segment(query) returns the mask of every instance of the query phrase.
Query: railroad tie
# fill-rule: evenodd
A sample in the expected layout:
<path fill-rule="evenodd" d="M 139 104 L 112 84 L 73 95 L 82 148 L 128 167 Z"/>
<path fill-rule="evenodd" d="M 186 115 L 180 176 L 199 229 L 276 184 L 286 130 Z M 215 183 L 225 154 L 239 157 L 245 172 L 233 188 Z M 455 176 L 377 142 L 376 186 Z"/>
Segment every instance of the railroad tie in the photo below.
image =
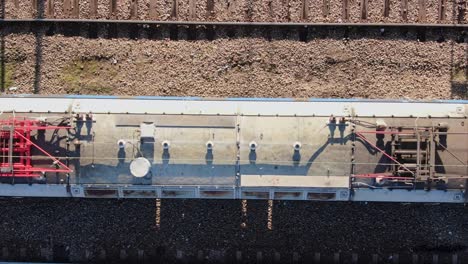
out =
<path fill-rule="evenodd" d="M 2 250 L 2 259 L 3 259 L 5 260 L 9 258 L 9 249 L 7 247 L 3 247 Z"/>
<path fill-rule="evenodd" d="M 368 0 L 361 0 L 361 20 L 367 20 L 368 16 Z"/>
<path fill-rule="evenodd" d="M 27 257 L 27 253 L 26 248 L 22 248 L 24 247 L 20 248 L 20 259 L 24 259 L 23 260 Z"/>
<path fill-rule="evenodd" d="M 236 260 L 237 262 L 241 262 L 242 260 L 242 252 L 240 251 L 236 251 Z"/>
<path fill-rule="evenodd" d="M 183 258 L 184 252 L 180 250 L 177 250 L 176 253 L 176 259 L 181 260 Z"/>
<path fill-rule="evenodd" d="M 300 258 L 300 257 L 299 253 L 295 252 L 293 252 L 293 262 L 295 263 L 299 262 Z"/>
<path fill-rule="evenodd" d="M 202 261 L 204 258 L 204 254 L 202 250 L 198 250 L 197 255 L 197 259 L 198 261 Z"/>
<path fill-rule="evenodd" d="M 439 0 L 438 13 L 438 21 L 440 22 L 446 20 L 446 1 L 448 0 Z"/>
<path fill-rule="evenodd" d="M 115 17 L 117 14 L 117 0 L 109 0 L 109 4 L 110 16 L 111 18 L 115 18 Z"/>
<path fill-rule="evenodd" d="M 466 5 L 467 4 L 465 0 L 458 0 L 457 9 L 457 23 L 461 24 L 463 23 L 465 19 Z"/>
<path fill-rule="evenodd" d="M 347 21 L 349 17 L 349 0 L 343 0 L 342 18 L 345 21 Z"/>
<path fill-rule="evenodd" d="M 73 18 L 79 18 L 80 4 L 80 0 L 73 0 L 72 10 L 72 14 Z"/>
<path fill-rule="evenodd" d="M 233 17 L 231 16 L 235 13 L 236 7 L 236 0 L 226 0 L 227 5 L 227 9 L 228 17 L 231 18 Z M 271 0 L 268 0 L 268 5 L 270 4 Z"/>
<path fill-rule="evenodd" d="M 171 18 L 175 20 L 177 20 L 178 16 L 178 7 L 179 3 L 178 0 L 172 0 L 171 14 Z"/>
<path fill-rule="evenodd" d="M 55 18 L 55 7 L 54 2 L 53 0 L 49 0 L 47 1 L 46 14 L 48 18 Z"/>
<path fill-rule="evenodd" d="M 424 0 L 418 0 L 418 22 L 426 22 L 426 1 Z"/>
<path fill-rule="evenodd" d="M 90 3 L 90 14 L 91 18 L 97 18 L 98 12 L 98 0 L 91 0 Z"/>
<path fill-rule="evenodd" d="M 383 16 L 386 18 L 388 18 L 390 14 L 390 0 L 384 0 L 383 12 Z"/>
<path fill-rule="evenodd" d="M 149 5 L 149 15 L 150 19 L 155 20 L 158 18 L 157 5 L 157 0 L 150 0 Z"/>
<path fill-rule="evenodd" d="M 123 260 L 127 259 L 128 257 L 128 255 L 125 249 L 121 249 L 120 252 L 120 259 Z"/>
<path fill-rule="evenodd" d="M 404 22 L 407 22 L 408 20 L 408 0 L 401 0 L 401 17 Z"/>
<path fill-rule="evenodd" d="M 65 18 L 69 18 L 71 15 L 71 7 L 72 5 L 71 0 L 64 0 L 63 3 L 63 16 L 65 16 Z"/>
<path fill-rule="evenodd" d="M 40 248 L 40 254 L 42 259 L 46 261 L 52 261 L 53 259 L 53 253 L 52 249 L 48 248 Z"/>
<path fill-rule="evenodd" d="M 105 260 L 107 259 L 107 255 L 105 250 L 103 249 L 102 248 L 99 255 L 99 259 L 101 260 Z"/>
<path fill-rule="evenodd" d="M 281 257 L 279 252 L 275 252 L 274 255 L 274 262 L 279 263 L 280 263 Z"/>
<path fill-rule="evenodd" d="M 291 21 L 291 17 L 290 10 L 291 7 L 290 0 L 286 0 L 285 2 L 286 12 L 286 21 L 289 22 Z"/>
<path fill-rule="evenodd" d="M 146 256 L 144 252 L 144 250 L 139 249 L 137 252 L 138 256 L 138 260 L 145 260 Z"/>
<path fill-rule="evenodd" d="M 207 9 L 206 17 L 209 18 L 213 17 L 214 15 L 214 7 L 215 3 L 214 0 L 207 0 L 206 5 L 206 11 Z"/>
<path fill-rule="evenodd" d="M 330 14 L 330 0 L 323 0 L 323 5 L 322 9 L 323 17 L 328 17 Z"/>
<path fill-rule="evenodd" d="M 309 0 L 302 0 L 302 6 L 301 11 L 302 9 L 301 16 L 301 20 L 308 20 L 309 16 Z"/>
<path fill-rule="evenodd" d="M 132 0 L 130 6 L 130 15 L 131 19 L 137 19 L 138 17 L 138 1 L 136 0 Z"/>
<path fill-rule="evenodd" d="M 37 0 L 31 0 L 31 7 L 32 17 L 36 17 L 38 14 L 37 10 L 38 2 Z"/>
<path fill-rule="evenodd" d="M 319 252 L 315 252 L 314 255 L 314 263 L 320 263 L 321 261 L 321 254 Z"/>
<path fill-rule="evenodd" d="M 85 249 L 84 258 L 86 258 L 84 259 L 88 261 L 89 260 L 92 258 L 92 253 L 87 249 Z"/>
<path fill-rule="evenodd" d="M 261 251 L 258 251 L 256 255 L 256 259 L 257 263 L 261 263 L 263 260 L 263 255 Z"/>
<path fill-rule="evenodd" d="M 341 253 L 337 252 L 335 254 L 334 252 L 333 259 L 333 263 L 338 264 L 336 263 L 340 263 L 340 254 Z"/>
<path fill-rule="evenodd" d="M 196 3 L 195 1 L 197 0 L 189 0 L 189 16 L 190 20 L 195 20 L 196 16 Z"/>

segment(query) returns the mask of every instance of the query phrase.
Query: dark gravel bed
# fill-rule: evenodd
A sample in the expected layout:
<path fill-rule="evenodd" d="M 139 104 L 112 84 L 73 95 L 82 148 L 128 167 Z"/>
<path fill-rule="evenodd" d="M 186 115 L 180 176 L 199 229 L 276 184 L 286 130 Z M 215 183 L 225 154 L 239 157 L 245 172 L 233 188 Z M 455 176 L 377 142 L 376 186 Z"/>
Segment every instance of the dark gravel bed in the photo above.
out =
<path fill-rule="evenodd" d="M 242 251 L 242 259 L 256 260 L 260 251 L 264 262 L 274 259 L 275 252 L 280 253 L 282 263 L 295 257 L 301 259 L 312 258 L 316 252 L 320 252 L 323 258 L 339 252 L 343 258 L 357 252 L 362 260 L 374 254 L 387 261 L 396 253 L 402 256 L 420 255 L 421 259 L 432 260 L 433 254 L 439 254 L 441 263 L 453 254 L 466 255 L 468 246 L 468 215 L 464 206 L 443 204 L 437 205 L 375 203 L 344 203 L 275 201 L 273 207 L 273 229 L 267 230 L 268 201 L 248 201 L 247 217 L 243 219 L 240 201 L 224 200 L 162 200 L 160 227 L 156 225 L 156 200 L 99 200 L 59 199 L 0 199 L 1 224 L 0 229 L 0 260 L 4 251 L 8 249 L 8 259 L 19 260 L 23 248 L 23 260 L 41 259 L 41 250 L 49 249 L 54 260 L 69 261 L 96 261 L 104 258 L 103 250 L 108 261 L 129 261 L 138 258 L 138 250 L 149 260 L 161 259 L 169 261 L 176 259 L 178 253 L 182 260 L 204 259 L 229 261 L 233 259 L 237 251 Z M 246 219 L 246 227 L 240 224 Z"/>

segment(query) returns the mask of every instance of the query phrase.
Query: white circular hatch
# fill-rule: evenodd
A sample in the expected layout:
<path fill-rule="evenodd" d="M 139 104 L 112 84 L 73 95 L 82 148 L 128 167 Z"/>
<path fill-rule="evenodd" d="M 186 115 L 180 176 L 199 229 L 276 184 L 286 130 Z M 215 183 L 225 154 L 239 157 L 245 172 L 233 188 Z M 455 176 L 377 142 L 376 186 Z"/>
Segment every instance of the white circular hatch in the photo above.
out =
<path fill-rule="evenodd" d="M 131 162 L 130 167 L 131 174 L 136 177 L 143 177 L 147 175 L 151 167 L 151 165 L 149 161 L 145 158 L 143 157 L 139 157 Z"/>

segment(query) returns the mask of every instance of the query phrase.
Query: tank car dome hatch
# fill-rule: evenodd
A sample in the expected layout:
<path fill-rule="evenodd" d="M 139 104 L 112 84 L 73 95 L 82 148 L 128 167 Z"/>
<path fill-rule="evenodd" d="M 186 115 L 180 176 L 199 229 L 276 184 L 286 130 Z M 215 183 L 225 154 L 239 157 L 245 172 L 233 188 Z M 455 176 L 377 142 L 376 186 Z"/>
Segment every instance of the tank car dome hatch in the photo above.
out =
<path fill-rule="evenodd" d="M 208 141 L 207 140 L 206 145 L 207 150 L 212 150 L 214 146 L 214 143 L 212 141 Z"/>
<path fill-rule="evenodd" d="M 249 147 L 251 151 L 255 151 L 257 149 L 258 145 L 255 141 L 251 141 L 249 144 Z"/>
<path fill-rule="evenodd" d="M 126 144 L 125 140 L 121 139 L 117 142 L 119 148 L 121 149 L 125 148 L 125 144 Z"/>
<path fill-rule="evenodd" d="M 377 119 L 375 124 L 376 126 L 376 130 L 378 131 L 382 131 L 386 130 L 387 126 L 386 122 L 382 119 Z"/>
<path fill-rule="evenodd" d="M 130 167 L 130 171 L 133 176 L 136 177 L 140 178 L 145 176 L 148 174 L 151 167 L 151 163 L 147 159 L 143 157 L 139 157 L 131 162 Z"/>
<path fill-rule="evenodd" d="M 170 147 L 170 142 L 167 140 L 166 140 L 161 143 L 161 144 L 164 150 L 168 150 Z"/>
<path fill-rule="evenodd" d="M 300 142 L 295 142 L 293 145 L 294 150 L 299 151 L 300 150 L 302 146 Z"/>
<path fill-rule="evenodd" d="M 439 124 L 438 122 L 438 127 L 440 131 L 447 131 L 449 128 L 449 124 L 446 122 L 440 122 Z"/>

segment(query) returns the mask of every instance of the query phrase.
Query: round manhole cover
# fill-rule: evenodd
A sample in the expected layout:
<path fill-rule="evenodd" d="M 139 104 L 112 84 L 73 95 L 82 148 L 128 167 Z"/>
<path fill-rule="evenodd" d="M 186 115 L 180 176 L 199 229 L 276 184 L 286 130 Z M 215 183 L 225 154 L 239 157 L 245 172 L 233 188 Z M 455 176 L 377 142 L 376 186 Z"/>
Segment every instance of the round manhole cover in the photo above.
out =
<path fill-rule="evenodd" d="M 149 161 L 145 158 L 143 156 L 132 161 L 130 165 L 130 170 L 132 175 L 136 177 L 143 177 L 147 175 L 151 167 L 151 165 Z"/>

